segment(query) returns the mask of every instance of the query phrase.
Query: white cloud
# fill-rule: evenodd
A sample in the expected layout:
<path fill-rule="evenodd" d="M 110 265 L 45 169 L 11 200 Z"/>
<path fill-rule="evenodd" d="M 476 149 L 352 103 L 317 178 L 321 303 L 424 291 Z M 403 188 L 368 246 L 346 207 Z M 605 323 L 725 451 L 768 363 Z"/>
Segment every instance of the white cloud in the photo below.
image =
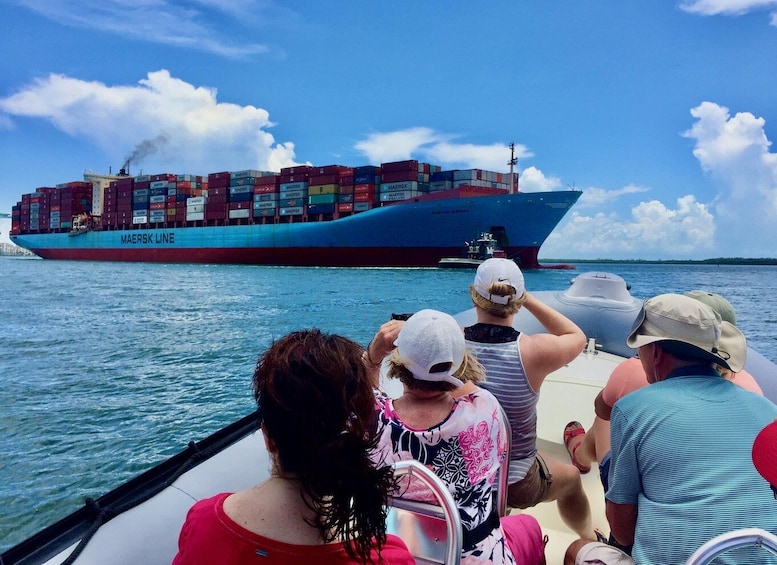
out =
<path fill-rule="evenodd" d="M 697 258 L 707 257 L 714 248 L 715 222 L 706 206 L 696 201 L 694 196 L 688 195 L 677 199 L 676 208 L 670 209 L 657 200 L 641 202 L 631 211 L 631 218 L 626 222 L 613 213 L 607 214 L 600 212 L 588 217 L 575 211 L 552 233 L 542 248 L 542 257 L 565 258 L 602 258 L 615 259 L 638 258 L 648 259 Z"/>
<path fill-rule="evenodd" d="M 109 154 L 124 159 L 141 143 L 156 141 L 154 148 L 141 164 L 160 170 L 184 171 L 191 174 L 204 174 L 210 171 L 251 168 L 273 170 L 294 165 L 294 143 L 277 144 L 267 129 L 273 126 L 267 111 L 257 107 L 218 102 L 216 89 L 197 86 L 173 77 L 165 70 L 151 72 L 135 86 L 112 86 L 99 82 L 89 82 L 57 74 L 38 79 L 18 92 L 0 100 L 0 111 L 9 116 L 41 117 L 69 135 L 90 140 L 98 145 Z M 138 162 L 131 171 L 137 175 Z"/>
<path fill-rule="evenodd" d="M 504 144 L 479 145 L 455 143 L 456 135 L 440 133 L 425 127 L 416 127 L 398 131 L 374 133 L 369 135 L 363 140 L 356 143 L 355 148 L 368 158 L 370 162 L 375 164 L 400 160 L 415 159 L 440 165 L 444 169 L 460 169 L 477 168 L 505 173 L 509 170 L 510 148 Z M 519 159 L 534 156 L 524 145 L 515 145 L 515 158 Z"/>
<path fill-rule="evenodd" d="M 235 25 L 243 23 L 251 16 L 263 11 L 264 5 L 260 6 L 255 0 L 206 1 L 134 0 L 59 0 L 55 2 L 48 0 L 19 0 L 20 4 L 59 24 L 113 34 L 145 42 L 160 43 L 211 53 L 232 58 L 237 58 L 268 52 L 267 46 L 254 43 L 239 43 L 230 41 L 236 34 L 226 34 L 214 24 L 214 20 L 224 15 Z"/>
<path fill-rule="evenodd" d="M 730 16 L 740 16 L 751 12 L 760 11 L 771 11 L 770 18 L 770 25 L 777 26 L 777 0 L 682 0 L 679 5 L 681 9 L 688 12 L 705 16 L 723 15 Z"/>
<path fill-rule="evenodd" d="M 718 192 L 710 204 L 698 202 L 694 196 L 688 195 L 678 199 L 674 209 L 657 200 L 643 201 L 631 210 L 631 216 L 627 221 L 614 212 L 582 215 L 580 209 L 606 207 L 610 210 L 615 200 L 627 195 L 645 192 L 647 188 L 631 185 L 615 190 L 596 188 L 584 189 L 579 204 L 551 235 L 542 248 L 542 257 L 571 258 L 600 258 L 697 259 L 722 256 L 772 257 L 777 246 L 777 233 L 774 228 L 777 221 L 777 154 L 769 152 L 771 144 L 765 133 L 765 120 L 747 112 L 738 113 L 732 116 L 727 108 L 710 102 L 704 102 L 690 111 L 696 122 L 681 135 L 696 142 L 692 153 Z"/>
<path fill-rule="evenodd" d="M 546 177 L 542 171 L 533 166 L 525 169 L 521 172 L 519 179 L 519 187 L 522 192 L 545 192 L 560 189 L 563 185 L 558 177 Z"/>
<path fill-rule="evenodd" d="M 690 111 L 698 121 L 682 135 L 695 141 L 694 155 L 707 175 L 720 191 L 715 203 L 715 211 L 726 227 L 726 239 L 743 245 L 750 240 L 749 250 L 757 256 L 771 256 L 777 241 L 774 226 L 777 219 L 777 154 L 769 152 L 771 144 L 764 131 L 765 120 L 747 112 L 736 113 L 732 118 L 728 109 L 710 102 L 705 102 Z M 761 234 L 757 239 L 750 237 L 755 229 Z"/>
<path fill-rule="evenodd" d="M 578 201 L 576 208 L 594 208 L 613 203 L 625 195 L 637 194 L 649 191 L 651 189 L 630 184 L 620 189 L 611 190 L 595 187 L 591 187 L 583 189 L 583 193 Z"/>

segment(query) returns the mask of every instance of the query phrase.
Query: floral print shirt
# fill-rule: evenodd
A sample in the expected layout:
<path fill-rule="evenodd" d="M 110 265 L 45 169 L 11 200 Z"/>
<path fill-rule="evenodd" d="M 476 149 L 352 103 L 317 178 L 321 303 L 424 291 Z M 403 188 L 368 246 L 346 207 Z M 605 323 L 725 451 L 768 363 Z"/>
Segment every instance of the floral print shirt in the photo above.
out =
<path fill-rule="evenodd" d="M 397 461 L 411 459 L 418 460 L 432 470 L 447 484 L 459 510 L 463 529 L 471 532 L 479 527 L 480 540 L 471 547 L 464 546 L 462 563 L 493 563 L 498 564 L 515 562 L 498 521 L 484 533 L 482 525 L 488 522 L 496 511 L 493 504 L 493 490 L 500 466 L 506 458 L 507 444 L 506 432 L 498 402 L 490 392 L 480 389 L 475 392 L 456 399 L 448 417 L 438 424 L 428 429 L 414 429 L 403 422 L 395 410 L 392 399 L 380 393 L 376 394 L 380 438 L 374 455 L 375 461 L 391 464 Z M 403 487 L 402 497 L 436 503 L 435 496 L 419 483 L 410 482 Z"/>

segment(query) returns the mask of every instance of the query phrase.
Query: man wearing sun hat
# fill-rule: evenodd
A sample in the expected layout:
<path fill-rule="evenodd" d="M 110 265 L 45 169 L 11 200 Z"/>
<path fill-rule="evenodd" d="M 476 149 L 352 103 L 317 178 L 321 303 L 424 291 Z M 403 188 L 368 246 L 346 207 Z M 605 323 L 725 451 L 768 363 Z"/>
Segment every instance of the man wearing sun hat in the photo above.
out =
<path fill-rule="evenodd" d="M 633 544 L 632 557 L 636 563 L 684 563 L 697 548 L 715 536 L 736 529 L 754 527 L 777 533 L 777 513 L 767 497 L 751 460 L 751 447 L 758 432 L 777 417 L 777 406 L 764 397 L 750 393 L 721 376 L 713 367 L 717 365 L 733 371 L 740 371 L 747 357 L 745 336 L 710 307 L 694 297 L 666 293 L 645 302 L 626 343 L 637 350 L 650 385 L 624 396 L 614 404 L 611 416 L 611 463 L 608 489 L 605 494 L 607 515 L 613 537 L 622 546 Z M 618 550 L 593 542 L 584 545 L 568 563 L 628 563 Z M 722 563 L 777 563 L 777 558 L 750 548 L 729 551 Z"/>

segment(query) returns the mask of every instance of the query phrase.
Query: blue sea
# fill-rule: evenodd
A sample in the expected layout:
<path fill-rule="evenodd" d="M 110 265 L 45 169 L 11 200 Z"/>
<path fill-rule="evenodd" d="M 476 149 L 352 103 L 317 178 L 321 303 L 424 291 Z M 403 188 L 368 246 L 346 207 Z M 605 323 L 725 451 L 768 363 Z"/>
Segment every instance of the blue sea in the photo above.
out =
<path fill-rule="evenodd" d="M 145 264 L 51 261 L 0 256 L 0 552 L 81 506 L 85 498 L 98 496 L 252 410 L 250 381 L 257 356 L 275 339 L 295 329 L 317 327 L 367 344 L 380 324 L 394 312 L 410 312 L 429 307 L 456 313 L 471 307 L 467 289 L 474 272 L 436 269 L 367 269 Z M 587 271 L 608 271 L 624 277 L 636 298 L 701 288 L 725 295 L 737 310 L 738 324 L 753 348 L 777 363 L 777 267 L 626 264 L 578 264 L 576 270 L 550 270 L 525 272 L 528 290 L 564 290 L 574 276 Z"/>

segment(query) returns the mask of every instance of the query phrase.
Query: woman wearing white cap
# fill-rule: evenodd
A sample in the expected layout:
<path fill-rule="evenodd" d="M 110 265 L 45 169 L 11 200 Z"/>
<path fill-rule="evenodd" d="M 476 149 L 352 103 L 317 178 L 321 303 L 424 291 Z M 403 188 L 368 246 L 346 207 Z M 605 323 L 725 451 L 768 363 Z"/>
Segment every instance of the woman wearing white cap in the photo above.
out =
<path fill-rule="evenodd" d="M 478 268 L 470 292 L 477 315 L 477 323 L 464 329 L 467 346 L 485 368 L 486 379 L 481 385 L 494 394 L 507 414 L 512 434 L 508 497 L 508 506 L 527 509 L 541 502 L 556 500 L 561 518 L 572 530 L 584 537 L 594 536 L 589 502 L 583 489 L 579 470 L 573 465 L 540 455 L 537 449 L 537 405 L 541 385 L 549 374 L 570 362 L 582 351 L 586 342 L 585 335 L 575 323 L 526 292 L 522 273 L 513 260 L 499 258 L 485 260 Z M 523 306 L 543 325 L 547 332 L 530 335 L 521 334 L 513 328 L 514 317 Z"/>
<path fill-rule="evenodd" d="M 500 518 L 493 503 L 493 489 L 500 465 L 506 457 L 507 444 L 506 431 L 498 403 L 492 394 L 471 384 L 483 377 L 482 368 L 466 351 L 462 330 L 450 315 L 433 310 L 421 310 L 410 317 L 406 323 L 390 322 L 383 325 L 366 352 L 367 363 L 377 368 L 379 360 L 396 346 L 388 361 L 388 376 L 400 379 L 404 386 L 404 394 L 395 400 L 381 394 L 377 395 L 380 436 L 374 458 L 382 464 L 413 458 L 428 466 L 448 485 L 459 509 L 464 533 L 462 563 L 524 564 L 528 565 L 544 563 L 544 544 L 540 526 L 532 516 L 517 514 Z M 429 495 L 414 489 L 411 481 L 406 497 L 424 500 Z"/>

